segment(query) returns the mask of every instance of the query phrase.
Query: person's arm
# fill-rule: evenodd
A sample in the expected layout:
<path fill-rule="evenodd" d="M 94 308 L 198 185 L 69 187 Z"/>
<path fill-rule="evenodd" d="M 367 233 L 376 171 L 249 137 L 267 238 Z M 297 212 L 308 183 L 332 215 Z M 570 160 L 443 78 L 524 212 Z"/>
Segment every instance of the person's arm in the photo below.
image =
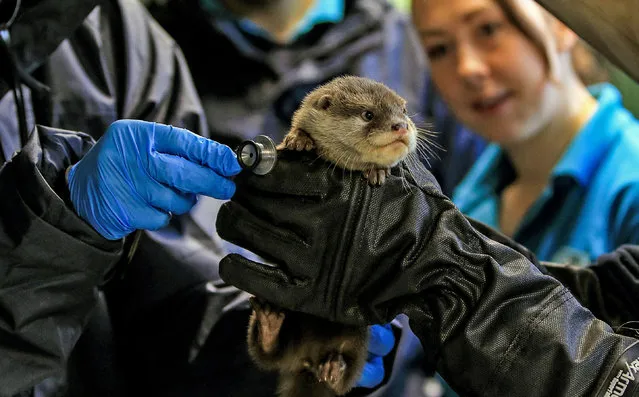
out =
<path fill-rule="evenodd" d="M 600 256 L 593 265 L 586 267 L 581 267 L 562 264 L 542 262 L 547 271 L 569 289 L 581 304 L 593 312 L 595 316 L 616 328 L 622 327 L 626 323 L 637 321 L 639 317 L 639 306 L 636 301 L 639 291 L 639 245 L 623 245 L 613 252 Z"/>
<path fill-rule="evenodd" d="M 415 180 L 391 177 L 380 187 L 372 187 L 359 178 L 333 173 L 312 155 L 282 153 L 274 171 L 266 176 L 239 175 L 237 195 L 221 210 L 217 222 L 224 237 L 276 263 L 277 267 L 261 265 L 233 254 L 221 262 L 221 275 L 229 283 L 281 306 L 348 323 L 365 324 L 385 322 L 402 312 L 409 317 L 411 328 L 419 338 L 426 353 L 437 359 L 437 369 L 461 395 L 483 395 L 534 396 L 603 396 L 612 382 L 628 382 L 626 395 L 639 395 L 634 378 L 639 349 L 635 338 L 619 334 L 581 305 L 558 280 L 541 272 L 527 257 L 510 247 L 488 238 L 474 227 L 440 191 L 435 181 L 429 176 Z"/>
<path fill-rule="evenodd" d="M 81 332 L 96 301 L 96 288 L 121 255 L 122 240 L 109 241 L 105 239 L 73 212 L 63 175 L 66 167 L 75 162 L 94 144 L 88 135 L 38 126 L 23 150 L 0 169 L 0 320 L 0 395 L 9 396 L 26 389 L 49 376 L 62 376 L 67 359 Z"/>
<path fill-rule="evenodd" d="M 52 57 L 52 91 L 60 93 L 60 97 L 83 97 L 83 91 L 98 92 L 97 98 L 106 98 L 108 103 L 99 103 L 100 107 L 111 109 L 111 102 L 117 103 L 117 118 L 140 119 L 185 128 L 201 136 L 209 137 L 205 114 L 182 51 L 173 39 L 149 14 L 144 5 L 137 1 L 121 0 L 104 1 L 68 41 L 71 45 L 61 46 Z M 169 224 L 158 230 L 141 232 L 130 259 L 116 270 L 117 277 L 104 288 L 111 311 L 110 315 L 118 338 L 130 340 L 133 347 L 124 353 L 138 356 L 160 352 L 155 341 L 162 341 L 165 355 L 161 357 L 146 357 L 152 363 L 169 362 L 176 365 L 187 366 L 188 351 L 191 347 L 191 335 L 195 339 L 196 330 L 184 331 L 165 326 L 165 318 L 180 316 L 192 319 L 184 323 L 198 327 L 201 321 L 212 326 L 222 314 L 221 310 L 238 296 L 240 291 L 225 294 L 208 292 L 205 286 L 206 281 L 219 279 L 217 265 L 231 245 L 222 241 L 215 232 L 213 222 L 221 201 L 199 196 L 197 207 L 182 215 L 174 214 Z M 60 68 L 56 62 L 68 59 L 96 59 L 104 68 L 102 77 L 87 81 L 83 86 L 67 84 L 66 74 L 82 74 L 87 64 L 81 62 L 64 62 L 68 70 Z M 102 115 L 94 115 L 88 128 L 95 128 L 90 132 L 96 139 L 103 134 L 108 125 L 94 122 Z M 191 303 L 172 312 L 175 300 L 186 294 L 193 296 Z M 202 320 L 202 309 L 211 299 L 212 321 Z M 174 343 L 167 345 L 163 342 L 177 333 L 189 336 L 174 338 Z M 79 121 L 72 119 L 62 119 L 63 124 L 74 125 Z M 162 325 L 152 326 L 158 320 Z M 188 327 L 175 323 L 175 327 Z"/>
<path fill-rule="evenodd" d="M 198 193 L 227 200 L 236 188 L 227 177 L 241 171 L 236 157 L 228 147 L 171 126 L 134 120 L 122 120 L 113 123 L 95 146 L 88 135 L 43 127 L 38 127 L 22 150 L 1 168 L 0 173 L 1 200 L 0 205 L 0 336 L 0 395 L 11 395 L 25 389 L 50 376 L 59 377 L 89 315 L 96 301 L 97 288 L 122 251 L 122 239 L 136 230 L 161 228 L 169 221 L 172 212 L 180 214 L 190 210 Z"/>
<path fill-rule="evenodd" d="M 635 244 L 639 244 L 639 189 L 634 185 L 629 185 L 621 189 L 613 189 L 618 192 L 611 207 L 611 212 L 607 216 L 608 221 L 607 225 L 609 244 L 614 247 L 621 247 L 613 252 L 601 256 L 588 268 L 551 263 L 544 263 L 546 269 L 555 277 L 571 290 L 580 303 L 592 311 L 596 316 L 614 327 L 619 327 L 628 322 L 637 321 L 639 317 L 639 306 L 636 302 L 636 297 L 639 292 L 639 250 Z"/>
<path fill-rule="evenodd" d="M 111 30 L 102 36 L 109 41 L 109 45 L 99 46 L 101 50 L 99 56 L 104 59 L 110 78 L 120 90 L 110 93 L 121 106 L 118 118 L 138 119 L 153 121 L 186 129 L 204 137 L 210 137 L 205 114 L 183 53 L 175 41 L 151 16 L 142 3 L 136 1 L 112 0 L 101 6 L 100 18 L 108 20 Z M 126 271 L 127 277 L 118 284 L 118 302 L 111 302 L 120 309 L 117 314 L 122 316 L 122 322 L 135 321 L 141 311 L 147 310 L 178 292 L 199 283 L 217 279 L 217 265 L 227 249 L 216 235 L 211 221 L 216 215 L 219 201 L 205 197 L 199 197 L 197 209 L 178 216 L 174 214 L 170 223 L 161 229 L 142 233 L 138 246 Z M 88 27 L 97 28 L 93 21 L 87 20 L 84 34 L 88 36 L 91 31 Z M 140 288 L 153 283 L 153 289 Z"/>

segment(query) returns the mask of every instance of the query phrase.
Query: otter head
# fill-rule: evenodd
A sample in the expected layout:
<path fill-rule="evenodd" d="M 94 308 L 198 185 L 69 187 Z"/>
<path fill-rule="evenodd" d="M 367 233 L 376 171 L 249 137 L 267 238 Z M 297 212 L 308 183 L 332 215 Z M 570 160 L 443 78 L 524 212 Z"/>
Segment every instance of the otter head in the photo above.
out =
<path fill-rule="evenodd" d="M 416 149 L 417 135 L 416 127 L 407 114 L 406 101 L 392 90 L 383 84 L 366 78 L 350 76 L 337 77 L 308 94 L 293 120 L 294 127 L 300 128 L 310 135 L 322 157 L 347 169 L 358 170 L 369 169 L 373 166 L 384 168 L 394 166 L 404 159 Z"/>

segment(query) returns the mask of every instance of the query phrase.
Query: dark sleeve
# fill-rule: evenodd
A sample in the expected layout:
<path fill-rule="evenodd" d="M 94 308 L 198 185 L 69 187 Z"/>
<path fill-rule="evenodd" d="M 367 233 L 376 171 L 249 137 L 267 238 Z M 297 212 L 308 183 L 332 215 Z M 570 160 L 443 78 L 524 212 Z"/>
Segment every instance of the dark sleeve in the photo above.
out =
<path fill-rule="evenodd" d="M 569 289 L 578 301 L 598 318 L 614 327 L 618 327 L 626 323 L 639 320 L 639 304 L 635 303 L 635 297 L 639 295 L 639 246 L 631 245 L 623 245 L 612 253 L 605 254 L 599 257 L 596 262 L 589 267 L 585 267 L 546 262 L 539 262 L 533 253 L 521 245 L 482 223 L 467 217 L 475 229 L 492 240 L 508 246 L 523 255 L 543 273 L 551 275 Z"/>
<path fill-rule="evenodd" d="M 529 396 L 534 389 L 534 396 L 639 396 L 639 345 L 636 338 L 639 334 L 631 323 L 617 331 L 609 326 L 611 314 L 633 319 L 632 291 L 636 291 L 637 248 L 623 247 L 611 254 L 602 256 L 592 268 L 577 272 L 572 268 L 538 262 L 534 255 L 516 243 L 476 221 L 470 220 L 472 225 L 492 242 L 482 247 L 503 263 L 489 266 L 485 281 L 487 287 L 462 330 L 451 336 L 442 348 L 438 369 L 457 392 L 463 395 L 488 395 Z M 494 242 L 505 245 L 523 255 L 535 266 L 514 266 L 503 253 L 497 254 L 494 247 L 499 247 Z M 612 290 L 621 298 L 612 298 Z M 420 335 L 420 328 L 415 326 L 416 333 Z M 422 342 L 429 343 L 422 335 Z"/>
<path fill-rule="evenodd" d="M 460 395 L 486 395 L 518 397 L 531 396 L 575 397 L 639 396 L 639 345 L 636 338 L 638 334 L 630 328 L 625 333 L 617 332 L 580 303 L 567 288 L 554 278 L 540 273 L 539 268 L 522 261 L 512 261 L 509 254 L 493 242 L 482 246 L 483 252 L 489 252 L 493 258 L 499 258 L 499 262 L 490 263 L 483 277 L 484 291 L 471 313 L 455 331 L 445 328 L 446 341 L 440 349 L 437 370 Z M 417 309 L 410 312 L 411 327 L 420 338 L 426 352 L 432 351 L 429 347 L 428 320 Z M 452 283 L 460 282 L 451 278 Z"/>
<path fill-rule="evenodd" d="M 143 5 L 139 1 L 119 0 L 105 0 L 95 8 L 76 30 L 56 49 L 47 62 L 46 81 L 55 95 L 51 95 L 48 107 L 52 113 L 48 118 L 55 127 L 83 131 L 98 140 L 111 123 L 119 119 L 138 119 L 163 123 L 185 128 L 204 136 L 208 136 L 204 113 L 182 52 L 173 39 L 151 17 Z"/>
<path fill-rule="evenodd" d="M 461 395 L 526 397 L 532 395 L 540 397 L 584 397 L 639 396 L 639 344 L 636 338 L 616 333 L 606 324 L 577 302 L 568 291 L 562 288 L 549 289 L 535 283 L 519 284 L 512 283 L 488 294 L 486 304 L 481 305 L 461 333 L 452 336 L 442 350 L 438 370 L 454 389 Z M 493 299 L 505 292 L 516 299 Z"/>
<path fill-rule="evenodd" d="M 624 245 L 613 252 L 600 256 L 592 266 L 586 268 L 552 263 L 543 263 L 546 269 L 556 278 L 571 290 L 580 303 L 592 311 L 595 316 L 601 319 L 614 327 L 618 327 L 626 323 L 639 320 L 639 305 L 635 299 L 639 294 L 639 246 L 631 245 Z"/>
<path fill-rule="evenodd" d="M 468 325 L 459 335 L 453 336 L 443 349 L 440 370 L 458 392 L 471 391 L 484 395 L 528 396 L 533 389 L 536 396 L 589 396 L 606 397 L 618 395 L 639 396 L 639 346 L 635 339 L 639 334 L 636 323 L 628 323 L 637 319 L 637 304 L 633 302 L 638 293 L 639 246 L 623 246 L 612 253 L 601 256 L 593 266 L 586 268 L 540 262 L 528 250 L 481 223 L 468 219 L 476 230 L 494 241 L 505 245 L 524 255 L 541 273 L 552 275 L 557 281 L 545 283 L 541 275 L 525 280 L 518 278 L 527 272 L 529 278 L 534 272 L 506 267 L 495 268 L 488 278 L 491 287 L 474 310 Z M 564 287 L 556 286 L 558 280 Z"/>
<path fill-rule="evenodd" d="M 42 127 L 38 127 L 20 153 L 0 169 L 0 298 L 0 372 L 2 376 L 0 395 L 13 395 L 50 376 L 61 376 L 70 352 L 78 338 L 96 301 L 96 289 L 109 269 L 117 260 L 121 252 L 121 242 L 112 242 L 105 240 L 75 214 L 52 187 L 62 188 L 65 168 L 80 157 L 93 143 L 87 135 Z"/>
<path fill-rule="evenodd" d="M 121 57 L 120 62 L 126 63 L 127 74 L 122 73 L 118 77 L 126 79 L 123 84 L 126 88 L 123 97 L 123 113 L 120 118 L 133 118 L 151 120 L 186 128 L 201 135 L 208 136 L 208 128 L 201 103 L 187 64 L 181 49 L 174 40 L 151 16 L 140 1 L 117 0 L 123 28 L 118 30 L 123 33 L 122 42 L 119 47 L 113 48 L 113 54 Z M 123 50 L 123 54 L 118 54 L 118 49 Z"/>

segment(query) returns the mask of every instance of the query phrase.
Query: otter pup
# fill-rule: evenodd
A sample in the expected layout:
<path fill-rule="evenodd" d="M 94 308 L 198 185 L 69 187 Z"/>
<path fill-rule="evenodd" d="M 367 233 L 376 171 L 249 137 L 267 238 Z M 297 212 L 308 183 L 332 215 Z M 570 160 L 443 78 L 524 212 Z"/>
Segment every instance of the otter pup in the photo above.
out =
<path fill-rule="evenodd" d="M 312 91 L 306 96 L 293 116 L 291 129 L 277 149 L 310 150 L 316 148 L 319 156 L 347 170 L 363 171 L 363 175 L 373 184 L 383 183 L 391 168 L 403 160 L 417 148 L 417 129 L 407 113 L 405 100 L 385 85 L 370 79 L 352 76 L 344 76 L 336 78 Z"/>
<path fill-rule="evenodd" d="M 416 150 L 418 142 L 418 130 L 407 114 L 405 100 L 385 85 L 366 78 L 346 76 L 336 78 L 308 93 L 293 116 L 291 129 L 277 150 L 316 150 L 320 157 L 345 169 L 361 172 L 371 185 L 383 184 L 392 167 L 400 163 Z M 278 392 L 281 397 L 330 397 L 345 395 L 356 383 L 367 359 L 368 328 L 344 325 L 301 313 L 283 310 L 253 296 L 251 303 L 253 309 L 249 323 L 248 338 L 249 354 L 260 369 L 280 372 Z"/>

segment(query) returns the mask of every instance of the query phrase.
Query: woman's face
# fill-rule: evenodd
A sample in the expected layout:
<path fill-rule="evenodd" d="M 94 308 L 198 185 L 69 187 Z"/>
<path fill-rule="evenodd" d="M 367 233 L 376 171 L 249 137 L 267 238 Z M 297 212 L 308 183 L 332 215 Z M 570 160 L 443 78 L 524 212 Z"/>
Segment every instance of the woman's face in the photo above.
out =
<path fill-rule="evenodd" d="M 555 90 L 548 80 L 547 64 L 541 50 L 513 24 L 499 5 L 494 0 L 413 0 L 414 21 L 431 65 L 431 76 L 439 92 L 460 121 L 487 139 L 502 144 L 518 142 L 531 136 L 549 121 L 557 102 Z"/>

